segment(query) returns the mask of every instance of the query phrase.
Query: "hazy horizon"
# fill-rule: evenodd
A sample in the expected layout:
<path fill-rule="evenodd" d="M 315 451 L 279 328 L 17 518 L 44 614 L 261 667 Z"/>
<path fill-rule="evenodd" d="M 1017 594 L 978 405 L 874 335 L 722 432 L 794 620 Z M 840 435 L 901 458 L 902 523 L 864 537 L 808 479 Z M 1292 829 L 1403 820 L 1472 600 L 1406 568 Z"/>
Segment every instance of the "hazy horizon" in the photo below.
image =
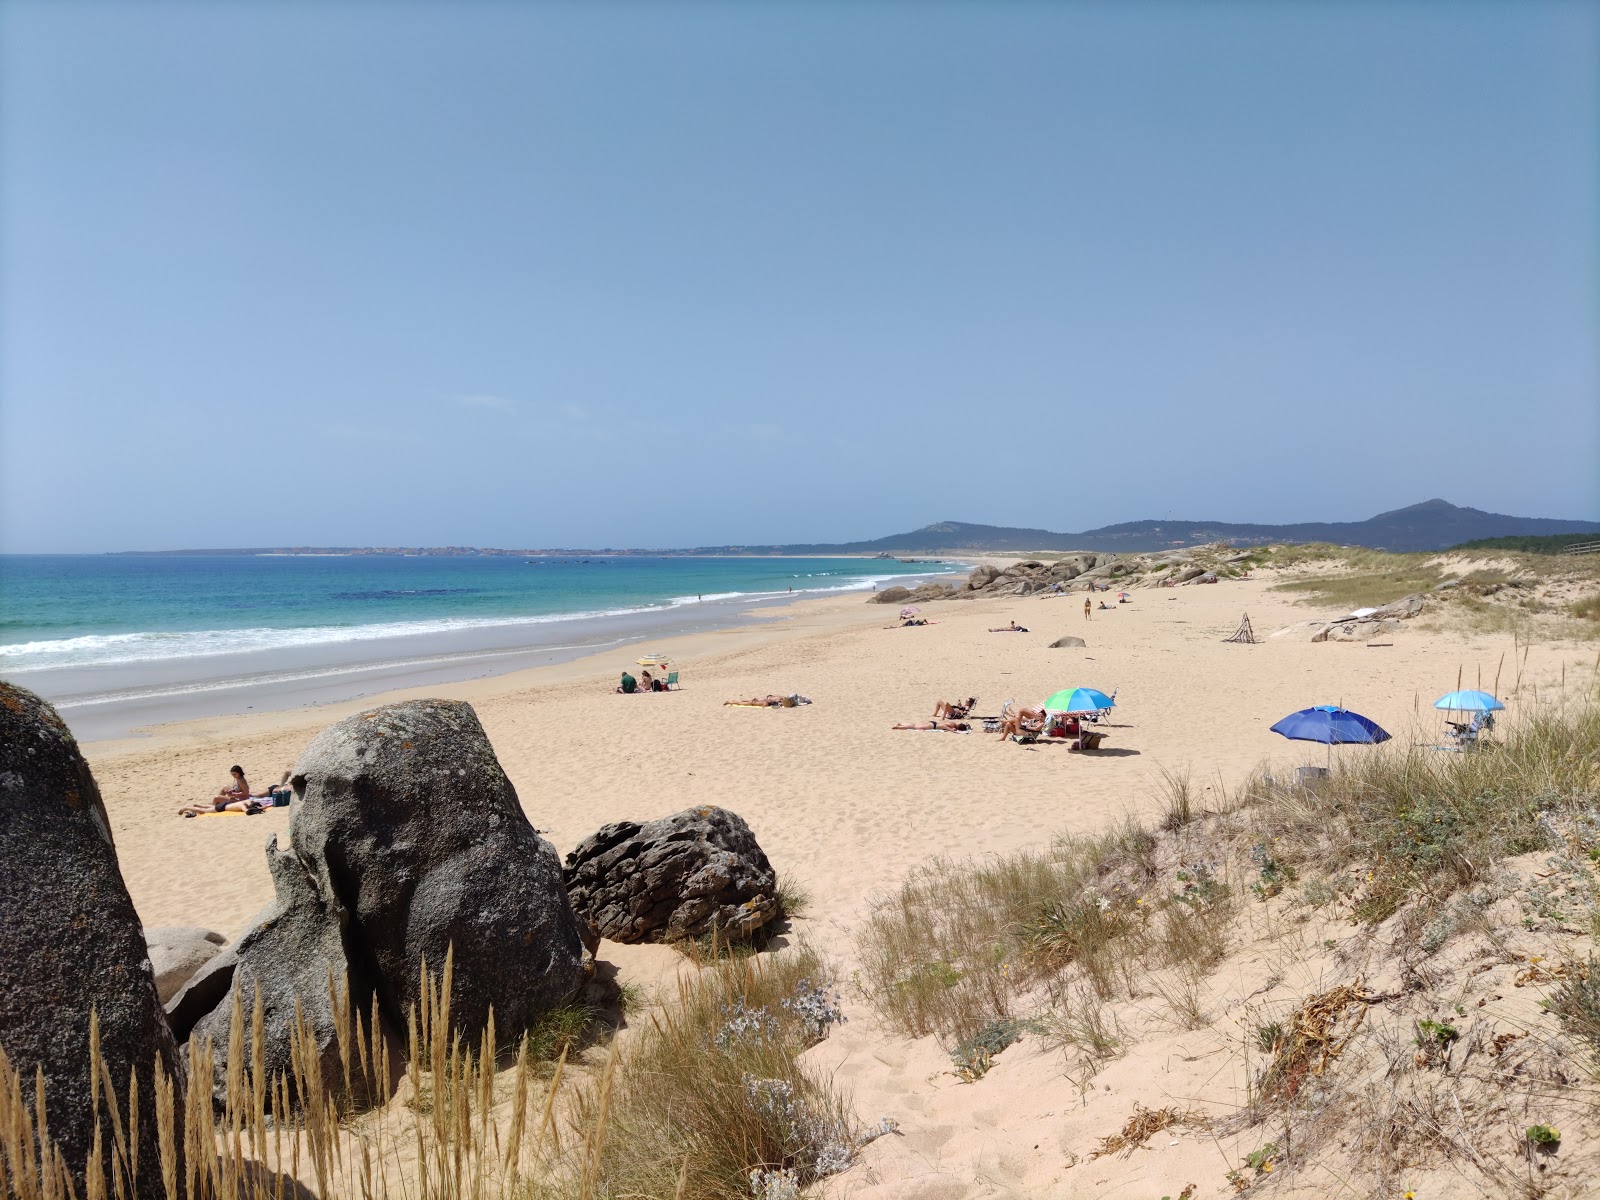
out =
<path fill-rule="evenodd" d="M 0 21 L 0 552 L 279 546 L 688 546 L 858 541 L 949 520 L 1074 532 L 1129 520 L 1358 521 L 1432 497 L 1493 512 L 1583 521 L 1600 514 L 1600 239 L 1600 10 L 1589 4 L 1094 4 L 105 5 L 11 1 Z"/>
<path fill-rule="evenodd" d="M 821 536 L 780 543 L 767 541 L 732 543 L 699 541 L 670 545 L 607 541 L 581 545 L 552 543 L 498 544 L 455 541 L 434 542 L 330 543 L 268 541 L 250 544 L 124 547 L 98 551 L 0 551 L 0 555 L 7 553 L 165 554 L 198 553 L 267 549 L 342 550 L 467 548 L 485 550 L 540 550 L 594 553 L 625 551 L 636 553 L 665 552 L 733 547 L 806 546 L 835 546 L 912 533 L 938 524 L 955 523 L 1007 528 L 1036 528 L 1055 535 L 1094 534 L 1100 529 L 1160 520 L 1186 525 L 1228 524 L 1233 525 L 1287 525 L 1325 522 L 1228 521 L 1178 514 L 1168 518 L 1144 517 L 1118 518 L 1103 526 L 1081 529 L 1051 528 L 1044 526 L 1010 526 L 989 522 L 970 522 L 950 515 L 904 529 L 884 530 L 857 538 L 830 538 Z M 1590 518 L 1540 514 L 1490 514 L 1528 519 L 1544 519 L 1600 524 Z M 1444 498 L 1434 498 L 1401 508 L 1412 508 Z M 1373 513 L 1355 523 L 1389 514 Z"/>

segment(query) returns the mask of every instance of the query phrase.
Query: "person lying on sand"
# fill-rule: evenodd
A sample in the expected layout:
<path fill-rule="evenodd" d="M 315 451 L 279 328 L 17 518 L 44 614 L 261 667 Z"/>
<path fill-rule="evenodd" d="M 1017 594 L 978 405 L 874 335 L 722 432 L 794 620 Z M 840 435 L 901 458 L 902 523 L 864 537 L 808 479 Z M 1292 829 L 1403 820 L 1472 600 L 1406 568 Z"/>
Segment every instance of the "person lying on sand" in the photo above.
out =
<path fill-rule="evenodd" d="M 905 620 L 901 623 L 900 628 L 925 626 L 931 623 L 926 618 L 910 618 Z"/>
<path fill-rule="evenodd" d="M 178 811 L 181 816 L 190 817 L 209 812 L 241 811 L 248 813 L 261 811 L 265 807 L 252 797 L 250 786 L 241 767 L 236 765 L 229 769 L 233 780 L 231 785 L 222 789 L 210 800 L 185 806 Z"/>
<path fill-rule="evenodd" d="M 952 702 L 942 700 L 937 702 L 933 715 L 934 719 L 945 718 L 958 719 L 968 717 L 976 703 L 976 697 L 970 697 L 965 700 Z"/>
<path fill-rule="evenodd" d="M 794 707 L 800 705 L 807 705 L 812 703 L 810 698 L 796 694 L 781 695 L 775 694 L 769 694 L 764 696 L 745 699 L 725 701 L 723 706 L 782 707 Z"/>
<path fill-rule="evenodd" d="M 989 628 L 989 632 L 1028 632 L 1029 630 L 1025 627 L 1021 627 L 1013 620 L 1007 626 Z"/>
<path fill-rule="evenodd" d="M 899 723 L 892 726 L 892 730 L 946 731 L 951 732 L 966 732 L 970 730 L 970 726 L 967 722 L 951 720 L 935 720 L 921 723 Z"/>
<path fill-rule="evenodd" d="M 1037 706 L 1026 706 L 1019 709 L 1014 709 L 1003 713 L 1000 728 L 1000 740 L 1004 742 L 1014 735 L 1021 734 L 1037 735 L 1043 731 L 1046 718 L 1044 708 Z"/>

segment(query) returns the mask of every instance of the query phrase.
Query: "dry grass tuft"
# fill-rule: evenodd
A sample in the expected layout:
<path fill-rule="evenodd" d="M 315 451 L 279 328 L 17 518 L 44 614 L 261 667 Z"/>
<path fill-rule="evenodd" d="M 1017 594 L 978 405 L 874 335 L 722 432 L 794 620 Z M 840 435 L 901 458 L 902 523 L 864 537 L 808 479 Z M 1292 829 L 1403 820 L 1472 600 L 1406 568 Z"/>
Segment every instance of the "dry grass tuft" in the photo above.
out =
<path fill-rule="evenodd" d="M 1309 1078 L 1320 1077 L 1340 1054 L 1362 1023 L 1369 1005 L 1377 999 L 1357 981 L 1308 998 L 1290 1017 L 1278 1035 L 1272 1058 L 1263 1072 L 1259 1095 L 1262 1102 L 1294 1099 Z"/>
<path fill-rule="evenodd" d="M 1196 1118 L 1190 1113 L 1169 1106 L 1154 1111 L 1135 1102 L 1133 1114 L 1119 1132 L 1100 1139 L 1099 1147 L 1089 1155 L 1090 1160 L 1113 1154 L 1129 1156 L 1155 1134 L 1175 1125 L 1196 1123 Z"/>

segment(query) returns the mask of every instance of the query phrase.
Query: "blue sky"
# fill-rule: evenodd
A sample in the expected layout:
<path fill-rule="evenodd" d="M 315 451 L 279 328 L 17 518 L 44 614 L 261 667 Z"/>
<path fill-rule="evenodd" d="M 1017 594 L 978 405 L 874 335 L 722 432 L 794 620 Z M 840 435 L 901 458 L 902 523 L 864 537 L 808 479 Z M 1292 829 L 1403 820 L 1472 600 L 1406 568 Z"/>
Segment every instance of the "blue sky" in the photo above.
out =
<path fill-rule="evenodd" d="M 1599 10 L 1585 3 L 1261 4 L 28 4 L 0 6 L 0 549 L 22 551 L 279 544 L 673 545 L 867 538 L 945 518 L 1066 529 L 1165 515 L 1228 520 L 1356 519 L 1433 496 L 1524 516 L 1600 517 L 1596 204 Z"/>

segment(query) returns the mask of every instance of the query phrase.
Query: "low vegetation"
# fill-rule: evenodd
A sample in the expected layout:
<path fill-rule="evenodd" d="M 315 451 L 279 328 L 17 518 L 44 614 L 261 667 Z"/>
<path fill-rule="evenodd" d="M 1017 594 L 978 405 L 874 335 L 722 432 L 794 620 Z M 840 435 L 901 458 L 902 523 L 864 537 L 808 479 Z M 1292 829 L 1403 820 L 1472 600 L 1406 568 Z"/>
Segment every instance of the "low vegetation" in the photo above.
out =
<path fill-rule="evenodd" d="M 1211 1130 L 1260 1147 L 1231 1167 L 1226 1182 L 1241 1190 L 1274 1186 L 1316 1155 L 1337 1163 L 1351 1194 L 1402 1194 L 1402 1180 L 1422 1163 L 1455 1163 L 1478 1190 L 1546 1195 L 1564 1159 L 1502 1116 L 1514 1106 L 1542 1128 L 1596 1110 L 1600 1077 L 1600 962 L 1548 960 L 1513 941 L 1600 934 L 1600 705 L 1584 702 L 1539 710 L 1478 750 L 1455 754 L 1395 743 L 1343 756 L 1329 776 L 1304 786 L 1260 774 L 1204 811 L 1185 776 L 1168 776 L 1164 808 L 1148 826 L 1128 821 L 1100 836 L 1059 838 L 1048 850 L 929 864 L 879 904 L 860 936 L 861 988 L 887 1023 L 909 1035 L 936 1034 L 977 1087 L 999 1051 L 973 1048 L 1027 1030 L 1065 1053 L 1066 1073 L 1083 1087 L 1103 1063 L 1161 1030 L 1208 1030 L 1245 1059 L 1248 1093 L 1210 1117 Z M 1288 930 L 1315 929 L 1326 959 L 1319 988 L 1285 996 L 1281 972 L 1250 994 L 1230 997 L 1217 967 L 1236 950 L 1283 952 Z M 1549 1025 L 1507 1027 L 1487 992 L 1468 1006 L 1469 981 L 1492 969 L 1511 987 L 1545 988 Z M 1141 1111 L 1101 1152 L 1137 1145 L 1140 1130 L 1174 1113 Z M 1551 1152 L 1538 1165 L 1519 1149 L 1528 1144 Z"/>
<path fill-rule="evenodd" d="M 410 1017 L 406 1066 L 391 1089 L 386 1044 L 357 1013 L 344 1012 L 337 1032 L 342 1078 L 322 1079 L 311 1032 L 301 1025 L 292 1078 L 264 1076 L 261 1007 L 234 1003 L 225 1104 L 213 1110 L 209 1046 L 191 1045 L 189 1084 L 158 1078 L 156 1112 L 139 1114 L 109 1075 L 92 1032 L 87 1069 L 104 1082 L 94 1098 L 102 1135 L 86 1168 L 89 1198 L 124 1197 L 152 1184 L 170 1200 L 302 1195 L 297 1180 L 324 1200 L 381 1200 L 594 1200 L 599 1197 L 644 1196 L 795 1200 L 799 1187 L 849 1166 L 862 1142 L 893 1128 L 890 1122 L 862 1131 L 829 1081 L 806 1070 L 798 1057 L 842 1019 L 826 962 L 804 946 L 765 959 L 718 957 L 684 974 L 676 1002 L 648 1015 L 623 1046 L 582 1007 L 561 1010 L 509 1047 L 498 1043 L 492 1026 L 475 1046 L 464 1042 L 449 1020 L 450 965 L 425 988 L 425 1001 Z M 25 1101 L 21 1077 L 0 1051 L 0 1193 L 21 1200 L 57 1200 L 74 1194 L 70 1170 L 52 1144 L 41 1111 Z M 160 1136 L 160 1161 L 140 1162 L 130 1155 L 132 1123 L 154 1120 Z M 357 1111 L 344 1098 L 367 1091 L 377 1107 Z"/>
<path fill-rule="evenodd" d="M 574 1135 L 587 1138 L 600 1129 L 604 1138 L 582 1166 L 578 1177 L 596 1182 L 584 1195 L 780 1200 L 798 1196 L 798 1189 L 849 1167 L 861 1143 L 892 1128 L 886 1124 L 863 1132 L 830 1081 L 808 1070 L 798 1058 L 843 1019 L 829 968 L 815 952 L 804 946 L 761 959 L 718 957 L 680 985 L 677 1004 L 651 1016 L 615 1072 L 585 1091 L 572 1113 Z"/>

